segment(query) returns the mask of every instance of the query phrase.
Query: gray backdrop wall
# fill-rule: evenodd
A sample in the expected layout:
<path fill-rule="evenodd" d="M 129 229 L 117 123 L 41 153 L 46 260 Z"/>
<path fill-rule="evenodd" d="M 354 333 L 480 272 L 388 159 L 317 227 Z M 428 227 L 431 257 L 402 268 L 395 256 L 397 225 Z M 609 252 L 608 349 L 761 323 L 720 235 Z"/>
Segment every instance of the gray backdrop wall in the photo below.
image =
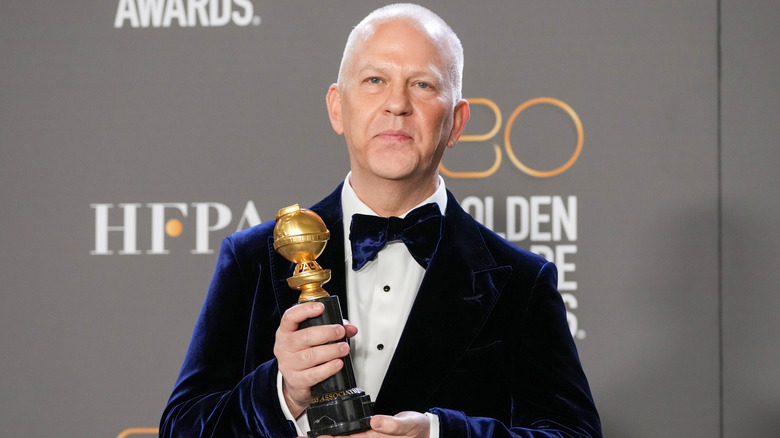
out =
<path fill-rule="evenodd" d="M 780 134 L 780 4 L 754 1 L 532 1 L 476 2 L 424 1 L 460 34 L 466 53 L 464 95 L 471 100 L 473 116 L 463 141 L 443 158 L 445 182 L 473 215 L 514 242 L 556 261 L 561 271 L 560 288 L 568 308 L 570 324 L 603 419 L 605 434 L 611 437 L 771 437 L 780 427 L 780 351 L 777 347 L 780 222 L 777 138 Z M 235 231 L 273 217 L 276 210 L 293 202 L 310 205 L 328 193 L 346 175 L 348 164 L 343 139 L 331 132 L 323 97 L 336 74 L 341 51 L 350 28 L 382 1 L 272 2 L 264 0 L 196 1 L 85 0 L 76 2 L 3 2 L 0 6 L 0 273 L 0 436 L 95 437 L 152 436 L 180 365 L 211 276 L 220 239 Z"/>

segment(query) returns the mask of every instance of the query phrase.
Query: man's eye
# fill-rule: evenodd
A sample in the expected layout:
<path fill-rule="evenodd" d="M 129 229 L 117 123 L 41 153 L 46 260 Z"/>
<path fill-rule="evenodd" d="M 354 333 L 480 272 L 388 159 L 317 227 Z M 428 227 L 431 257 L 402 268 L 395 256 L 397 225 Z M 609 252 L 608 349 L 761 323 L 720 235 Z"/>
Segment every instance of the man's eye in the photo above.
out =
<path fill-rule="evenodd" d="M 379 84 L 382 82 L 380 78 L 376 77 L 372 77 L 368 79 L 368 82 L 372 84 Z"/>
<path fill-rule="evenodd" d="M 420 88 L 426 89 L 431 87 L 430 86 L 427 82 L 418 82 L 417 85 Z"/>

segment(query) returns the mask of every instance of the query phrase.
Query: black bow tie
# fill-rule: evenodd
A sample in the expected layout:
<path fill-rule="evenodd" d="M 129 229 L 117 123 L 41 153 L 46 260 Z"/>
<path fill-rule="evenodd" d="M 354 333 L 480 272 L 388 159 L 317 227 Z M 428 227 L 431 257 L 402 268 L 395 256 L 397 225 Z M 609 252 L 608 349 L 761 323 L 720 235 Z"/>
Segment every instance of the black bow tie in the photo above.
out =
<path fill-rule="evenodd" d="M 352 270 L 359 270 L 369 261 L 373 260 L 389 241 L 402 240 L 412 256 L 423 268 L 427 268 L 439 241 L 441 233 L 442 219 L 440 208 L 433 202 L 412 210 L 405 218 L 391 217 L 387 218 L 358 214 L 354 214 L 352 220 L 350 228 L 350 237 L 352 252 Z"/>

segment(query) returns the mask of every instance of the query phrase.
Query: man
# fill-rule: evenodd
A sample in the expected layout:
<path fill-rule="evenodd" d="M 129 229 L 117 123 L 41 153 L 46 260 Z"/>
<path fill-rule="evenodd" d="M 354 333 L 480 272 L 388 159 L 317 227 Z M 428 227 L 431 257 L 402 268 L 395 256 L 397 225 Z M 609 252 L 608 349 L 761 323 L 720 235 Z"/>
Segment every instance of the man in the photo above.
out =
<path fill-rule="evenodd" d="M 338 340 L 351 336 L 357 383 L 377 402 L 370 430 L 355 437 L 412 436 L 601 437 L 599 421 L 568 327 L 553 265 L 504 241 L 469 217 L 445 188 L 437 169 L 445 148 L 455 146 L 470 115 L 467 102 L 461 99 L 462 49 L 456 35 L 437 15 L 417 5 L 391 5 L 369 14 L 349 35 L 337 82 L 328 89 L 327 106 L 333 129 L 347 140 L 351 170 L 343 185 L 311 209 L 321 215 L 332 235 L 319 263 L 334 272 L 327 291 L 340 297 L 344 313 L 354 324 L 297 329 L 301 322 L 324 311 L 317 302 L 293 306 L 296 296 L 285 283 L 294 267 L 273 251 L 272 223 L 266 223 L 224 239 L 216 271 L 178 381 L 162 419 L 160 436 L 254 436 L 285 437 L 306 433 L 305 410 L 311 399 L 310 387 L 339 371 L 350 346 Z M 377 255 L 364 255 L 358 240 L 360 215 L 411 217 L 413 208 L 432 203 L 433 232 L 422 236 L 432 249 L 422 256 L 399 240 L 390 239 Z"/>

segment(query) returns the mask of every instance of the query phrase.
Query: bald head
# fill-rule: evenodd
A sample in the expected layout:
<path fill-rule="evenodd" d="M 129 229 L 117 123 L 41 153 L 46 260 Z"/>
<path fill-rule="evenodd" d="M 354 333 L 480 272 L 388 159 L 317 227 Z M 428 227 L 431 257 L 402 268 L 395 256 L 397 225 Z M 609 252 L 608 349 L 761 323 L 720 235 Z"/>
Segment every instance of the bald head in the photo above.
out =
<path fill-rule="evenodd" d="M 342 58 L 339 71 L 338 82 L 339 87 L 348 87 L 352 78 L 349 77 L 350 67 L 362 49 L 364 44 L 376 31 L 378 27 L 385 23 L 395 20 L 401 20 L 408 21 L 429 37 L 439 50 L 441 58 L 445 61 L 447 85 L 453 106 L 461 100 L 463 61 L 463 50 L 459 39 L 446 22 L 433 12 L 421 6 L 407 3 L 393 4 L 377 9 L 367 16 L 353 29 L 348 38 Z"/>

